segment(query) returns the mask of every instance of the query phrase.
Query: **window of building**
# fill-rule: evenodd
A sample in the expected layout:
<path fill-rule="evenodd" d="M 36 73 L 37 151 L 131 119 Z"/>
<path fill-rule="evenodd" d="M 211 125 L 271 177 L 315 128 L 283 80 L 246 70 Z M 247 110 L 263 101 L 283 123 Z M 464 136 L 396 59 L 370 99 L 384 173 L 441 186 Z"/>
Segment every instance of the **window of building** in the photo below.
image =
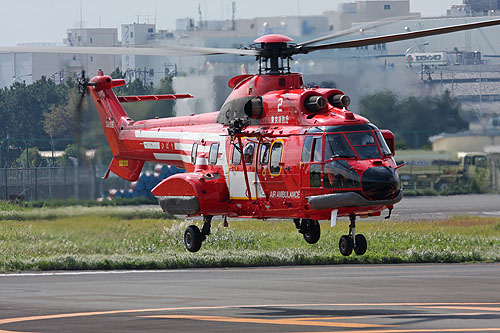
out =
<path fill-rule="evenodd" d="M 213 143 L 210 148 L 209 157 L 209 164 L 214 165 L 217 163 L 219 147 L 219 143 Z"/>
<path fill-rule="evenodd" d="M 148 28 L 148 33 L 153 33 L 153 28 Z"/>
<path fill-rule="evenodd" d="M 133 32 L 130 32 L 130 37 L 133 38 Z"/>
<path fill-rule="evenodd" d="M 93 42 L 92 36 L 90 39 L 90 44 L 94 43 Z"/>
<path fill-rule="evenodd" d="M 384 6 L 384 10 L 390 10 L 391 9 L 391 5 L 389 4 L 385 5 Z"/>

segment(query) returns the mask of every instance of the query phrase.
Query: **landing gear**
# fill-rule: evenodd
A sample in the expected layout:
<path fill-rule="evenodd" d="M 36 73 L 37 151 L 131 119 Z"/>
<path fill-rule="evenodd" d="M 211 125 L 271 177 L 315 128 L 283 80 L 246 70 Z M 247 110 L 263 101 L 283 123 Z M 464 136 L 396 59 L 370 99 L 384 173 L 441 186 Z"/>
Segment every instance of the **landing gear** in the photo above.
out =
<path fill-rule="evenodd" d="M 299 229 L 299 233 L 302 233 L 304 238 L 306 242 L 310 244 L 314 244 L 318 242 L 321 234 L 319 222 L 317 220 L 307 219 L 293 219 L 297 229 Z"/>
<path fill-rule="evenodd" d="M 344 235 L 340 238 L 339 243 L 339 249 L 342 255 L 347 256 L 351 255 L 353 250 L 358 255 L 362 255 L 366 253 L 367 247 L 367 242 L 365 237 L 361 234 L 355 234 L 355 225 L 356 215 L 350 215 L 349 235 Z"/>
<path fill-rule="evenodd" d="M 212 216 L 204 216 L 204 223 L 201 231 L 196 225 L 190 225 L 186 230 L 184 236 L 184 241 L 186 249 L 191 252 L 197 252 L 201 247 L 202 243 L 210 233 Z"/>

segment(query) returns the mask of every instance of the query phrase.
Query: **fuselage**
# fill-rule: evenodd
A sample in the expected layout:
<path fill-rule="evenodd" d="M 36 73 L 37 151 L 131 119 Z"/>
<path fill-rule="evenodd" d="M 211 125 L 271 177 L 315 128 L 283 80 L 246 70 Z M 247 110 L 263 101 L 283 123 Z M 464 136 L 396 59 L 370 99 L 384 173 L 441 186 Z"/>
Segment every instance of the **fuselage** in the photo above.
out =
<path fill-rule="evenodd" d="M 232 79 L 229 84 L 234 89 L 220 111 L 190 116 L 147 120 L 135 122 L 122 113 L 112 110 L 117 106 L 111 88 L 92 92 L 106 131 L 109 141 L 113 134 L 116 146 L 113 150 L 116 159 L 120 161 L 148 161 L 178 166 L 186 169 L 186 173 L 173 176 L 160 183 L 153 191 L 166 211 L 191 215 L 220 215 L 262 218 L 279 217 L 308 218 L 319 220 L 329 218 L 333 209 L 340 216 L 350 215 L 369 216 L 377 215 L 401 199 L 400 184 L 392 151 L 387 145 L 383 133 L 366 119 L 343 108 L 335 107 L 335 96 L 343 96 L 342 92 L 335 89 L 305 88 L 301 74 L 292 73 L 285 75 L 243 75 Z M 234 123 L 241 120 L 246 122 L 240 131 Z M 92 80 L 98 82 L 108 77 L 97 77 Z"/>

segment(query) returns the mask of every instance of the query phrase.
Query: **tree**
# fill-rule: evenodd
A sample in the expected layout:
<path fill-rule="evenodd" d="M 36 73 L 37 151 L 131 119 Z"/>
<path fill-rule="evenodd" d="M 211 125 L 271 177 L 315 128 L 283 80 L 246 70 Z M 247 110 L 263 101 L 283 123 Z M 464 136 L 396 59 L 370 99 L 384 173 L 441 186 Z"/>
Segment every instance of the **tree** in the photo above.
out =
<path fill-rule="evenodd" d="M 450 133 L 454 133 L 468 128 L 468 124 L 462 117 L 463 112 L 460 102 L 447 91 L 442 95 L 435 97 L 430 96 L 420 97 L 412 96 L 402 99 L 390 92 L 383 92 L 364 97 L 360 103 L 360 113 L 368 118 L 381 128 L 387 128 L 394 132 L 397 140 L 403 140 L 409 148 L 419 148 L 427 144 L 430 136 L 439 134 L 445 132 Z"/>

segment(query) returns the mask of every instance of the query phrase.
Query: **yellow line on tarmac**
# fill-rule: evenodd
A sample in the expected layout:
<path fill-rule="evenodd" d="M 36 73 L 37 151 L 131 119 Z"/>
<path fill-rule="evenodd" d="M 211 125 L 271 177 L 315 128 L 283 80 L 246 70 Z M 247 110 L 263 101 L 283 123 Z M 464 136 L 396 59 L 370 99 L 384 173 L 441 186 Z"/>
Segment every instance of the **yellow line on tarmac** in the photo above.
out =
<path fill-rule="evenodd" d="M 354 332 L 359 333 L 413 333 L 424 332 L 428 333 L 439 332 L 489 332 L 493 331 L 497 332 L 500 331 L 500 328 L 472 328 L 458 329 L 410 329 L 380 330 L 358 330 Z M 313 332 L 299 332 L 302 333 L 344 333 L 347 331 L 323 331 L 321 332 L 315 331 Z"/>
<path fill-rule="evenodd" d="M 357 328 L 382 327 L 387 327 L 391 325 L 366 324 L 358 323 L 346 323 L 322 321 L 312 321 L 316 318 L 307 318 L 307 320 L 303 320 L 302 318 L 284 319 L 270 319 L 248 318 L 241 318 L 217 316 L 182 315 L 151 315 L 147 316 L 138 316 L 141 318 L 151 318 L 174 319 L 186 319 L 204 321 L 240 323 L 269 324 L 299 326 L 313 326 L 334 327 Z"/>

